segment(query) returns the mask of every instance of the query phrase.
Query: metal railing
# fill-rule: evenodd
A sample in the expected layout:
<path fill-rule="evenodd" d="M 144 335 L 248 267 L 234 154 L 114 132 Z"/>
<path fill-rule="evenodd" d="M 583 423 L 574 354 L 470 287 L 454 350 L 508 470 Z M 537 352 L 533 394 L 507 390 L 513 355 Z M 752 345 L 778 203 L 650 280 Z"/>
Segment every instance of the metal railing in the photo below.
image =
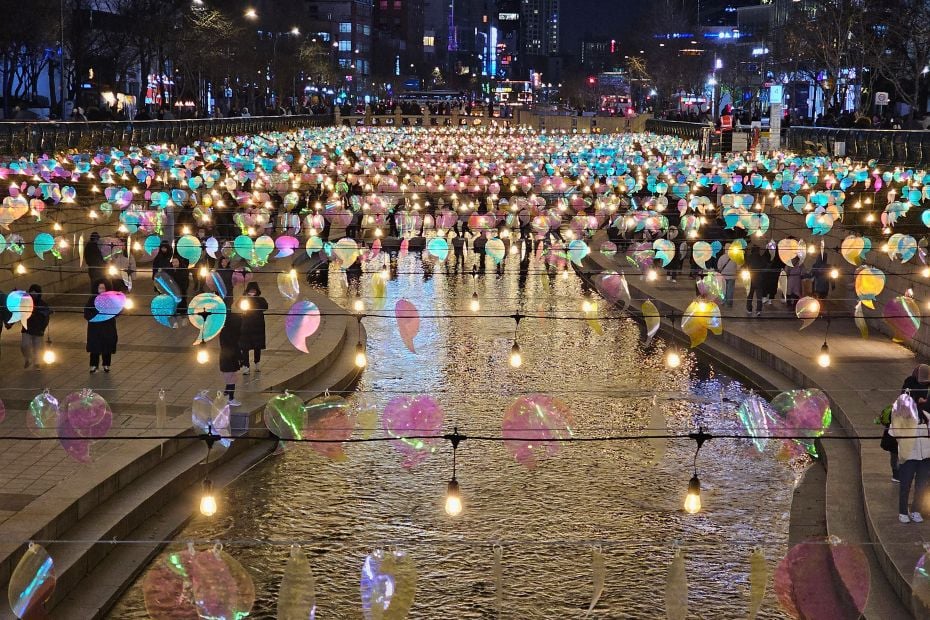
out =
<path fill-rule="evenodd" d="M 328 126 L 333 124 L 333 115 L 295 115 L 258 117 L 179 120 L 61 122 L 0 122 L 0 154 L 13 156 L 59 152 L 71 149 L 89 150 L 99 147 L 125 147 L 159 143 L 186 144 L 216 136 L 245 135 L 268 131 L 288 130 L 306 127 Z"/>
<path fill-rule="evenodd" d="M 673 136 L 684 139 L 696 140 L 698 144 L 698 151 L 702 157 L 709 156 L 712 150 L 711 137 L 714 132 L 714 128 L 708 124 L 696 123 L 658 119 L 648 119 L 645 124 L 645 131 L 657 134 Z"/>
<path fill-rule="evenodd" d="M 897 130 L 844 129 L 821 127 L 801 127 L 787 129 L 787 148 L 801 154 L 832 156 L 837 152 L 836 147 L 837 143 L 842 143 L 841 151 L 854 160 L 865 162 L 874 160 L 878 163 L 887 165 L 930 166 L 930 131 Z"/>

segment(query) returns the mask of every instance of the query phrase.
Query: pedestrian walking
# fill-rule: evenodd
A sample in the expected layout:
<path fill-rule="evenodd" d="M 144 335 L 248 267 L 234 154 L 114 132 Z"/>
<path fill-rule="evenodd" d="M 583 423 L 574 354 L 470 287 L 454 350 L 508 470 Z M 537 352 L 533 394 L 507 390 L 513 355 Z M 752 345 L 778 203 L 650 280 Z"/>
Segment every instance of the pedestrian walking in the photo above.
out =
<path fill-rule="evenodd" d="M 928 430 L 927 420 L 911 394 L 905 393 L 898 397 L 892 408 L 890 434 L 897 439 L 899 464 L 898 473 L 900 481 L 898 503 L 899 523 L 923 522 L 922 506 L 926 498 L 927 483 L 930 472 L 930 430 Z M 912 485 L 915 486 L 913 500 L 910 495 Z"/>
<path fill-rule="evenodd" d="M 116 352 L 118 339 L 118 335 L 116 323 L 116 315 L 101 321 L 90 321 L 99 314 L 95 306 L 95 301 L 98 295 L 110 290 L 108 282 L 102 279 L 95 283 L 92 294 L 85 305 L 84 312 L 84 317 L 87 322 L 86 350 L 89 354 L 90 362 L 90 373 L 94 375 L 98 370 L 102 359 L 104 373 L 109 373 L 111 368 L 112 356 Z"/>
<path fill-rule="evenodd" d="M 255 372 L 260 372 L 261 353 L 266 347 L 265 312 L 268 308 L 268 303 L 261 295 L 261 290 L 255 281 L 247 283 L 240 305 L 242 312 L 242 321 L 240 341 L 240 348 L 242 352 L 242 359 L 243 375 L 248 375 L 250 371 L 250 362 L 249 355 L 252 351 Z"/>
<path fill-rule="evenodd" d="M 750 288 L 747 295 L 746 306 L 746 312 L 751 316 L 757 316 L 761 315 L 763 303 L 763 291 L 765 271 L 769 263 L 766 259 L 761 248 L 757 246 L 753 246 L 750 250 L 746 258 L 746 268 L 748 269 L 750 278 Z M 753 311 L 753 301 L 755 298 L 755 311 Z"/>
<path fill-rule="evenodd" d="M 24 368 L 29 370 L 30 366 L 38 371 L 41 367 L 39 356 L 42 345 L 42 339 L 48 327 L 52 310 L 42 298 L 42 289 L 37 283 L 29 286 L 28 292 L 33 302 L 33 310 L 25 325 L 22 329 L 21 338 L 21 349 L 24 359 Z"/>
<path fill-rule="evenodd" d="M 92 285 L 105 277 L 104 273 L 105 261 L 99 243 L 100 236 L 97 231 L 93 231 L 90 236 L 89 240 L 85 243 L 83 250 L 84 261 L 87 267 L 89 278 Z"/>
<path fill-rule="evenodd" d="M 236 375 L 239 371 L 242 356 L 240 346 L 242 316 L 237 312 L 228 312 L 225 323 L 218 337 L 220 346 L 219 369 L 222 374 L 225 385 L 224 392 L 229 400 L 230 406 L 238 406 L 242 404 L 235 399 Z"/>
<path fill-rule="evenodd" d="M 734 301 L 737 266 L 736 262 L 729 256 L 728 251 L 731 246 L 727 244 L 724 249 L 724 252 L 717 262 L 718 272 L 723 276 L 725 286 L 723 302 L 726 307 L 732 308 Z"/>
<path fill-rule="evenodd" d="M 787 286 L 786 295 L 788 307 L 792 309 L 796 307 L 797 301 L 801 298 L 803 289 L 802 284 L 805 274 L 802 262 L 799 258 L 795 258 L 785 265 L 785 271 L 787 278 Z"/>
<path fill-rule="evenodd" d="M 820 253 L 817 257 L 811 268 L 810 276 L 812 279 L 812 291 L 815 298 L 822 300 L 826 299 L 831 288 L 835 288 L 835 282 L 830 277 L 831 268 L 823 253 Z"/>

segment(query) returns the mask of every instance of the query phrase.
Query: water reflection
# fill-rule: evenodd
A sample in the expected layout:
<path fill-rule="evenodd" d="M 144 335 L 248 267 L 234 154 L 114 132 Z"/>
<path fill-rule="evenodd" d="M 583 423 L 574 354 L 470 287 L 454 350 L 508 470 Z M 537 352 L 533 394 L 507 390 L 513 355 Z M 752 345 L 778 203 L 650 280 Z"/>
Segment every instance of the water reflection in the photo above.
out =
<path fill-rule="evenodd" d="M 452 520 L 443 512 L 443 496 L 451 470 L 451 450 L 447 445 L 410 472 L 401 466 L 401 456 L 387 443 L 350 444 L 345 463 L 332 463 L 306 446 L 298 446 L 255 467 L 222 494 L 219 514 L 210 521 L 196 517 L 178 539 L 232 539 L 226 548 L 250 570 L 258 589 L 257 617 L 273 617 L 277 591 L 291 542 L 303 543 L 316 576 L 319 617 L 360 618 L 359 575 L 366 553 L 390 544 L 411 553 L 420 576 L 412 618 L 485 618 L 494 615 L 493 544 L 503 544 L 504 616 L 515 618 L 580 618 L 591 597 L 591 545 L 600 544 L 606 559 L 607 585 L 599 607 L 611 617 L 654 617 L 661 614 L 666 569 L 676 543 L 686 548 L 692 608 L 699 607 L 701 617 L 743 617 L 748 601 L 749 552 L 760 544 L 773 564 L 785 551 L 794 473 L 771 454 L 757 455 L 747 441 L 717 440 L 704 445 L 699 458 L 705 511 L 688 516 L 680 509 L 692 471 L 693 441 L 672 442 L 662 464 L 648 466 L 653 447 L 641 441 L 566 444 L 557 456 L 531 472 L 515 462 L 500 442 L 464 441 L 458 449 L 458 474 L 464 505 L 462 516 Z M 577 278 L 542 273 L 544 264 L 533 256 L 508 255 L 502 272 L 469 256 L 427 266 L 411 254 L 392 262 L 385 307 L 389 312 L 400 297 L 416 303 L 422 317 L 414 355 L 403 346 L 393 318 L 367 316 L 369 365 L 352 400 L 365 398 L 382 408 L 394 395 L 410 393 L 432 394 L 444 408 L 447 431 L 456 426 L 465 434 L 499 435 L 503 411 L 516 395 L 537 391 L 553 393 L 571 406 L 578 436 L 640 433 L 648 426 L 652 394 L 658 390 L 669 429 L 685 432 L 699 427 L 737 429 L 735 406 L 747 394 L 745 387 L 689 360 L 674 372 L 664 369 L 660 355 L 641 350 L 640 326 L 629 320 L 603 320 L 604 334 L 598 337 L 584 320 L 541 320 L 538 315 L 578 316 L 585 289 Z M 326 272 L 328 294 L 347 307 L 358 288 L 367 300 L 372 284 L 370 274 L 348 278 L 335 270 Z M 110 614 L 114 618 L 146 617 L 137 583 Z M 526 315 L 518 329 L 525 364 L 517 371 L 508 365 L 516 311 Z M 481 297 L 480 317 L 467 310 L 473 290 Z M 761 617 L 781 617 L 770 595 Z M 433 318 L 452 313 L 464 318 Z M 697 402 L 676 396 L 691 393 Z"/>

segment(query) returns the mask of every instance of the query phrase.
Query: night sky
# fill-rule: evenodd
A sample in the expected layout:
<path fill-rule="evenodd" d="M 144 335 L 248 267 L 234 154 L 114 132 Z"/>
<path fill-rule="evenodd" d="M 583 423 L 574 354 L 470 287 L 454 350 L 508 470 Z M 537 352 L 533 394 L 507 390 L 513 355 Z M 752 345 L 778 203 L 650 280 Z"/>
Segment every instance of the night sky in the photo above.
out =
<path fill-rule="evenodd" d="M 562 21 L 562 48 L 564 52 L 579 56 L 581 41 L 587 33 L 595 37 L 609 36 L 618 39 L 625 54 L 626 48 L 625 43 L 639 23 L 648 13 L 651 2 L 644 0 L 561 0 Z"/>

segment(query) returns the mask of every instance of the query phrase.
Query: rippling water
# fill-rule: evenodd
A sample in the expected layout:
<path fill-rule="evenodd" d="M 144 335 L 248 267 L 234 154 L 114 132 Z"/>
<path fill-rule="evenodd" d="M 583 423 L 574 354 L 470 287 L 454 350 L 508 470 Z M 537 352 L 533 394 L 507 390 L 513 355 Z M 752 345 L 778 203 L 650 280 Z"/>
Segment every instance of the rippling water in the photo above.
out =
<path fill-rule="evenodd" d="M 335 464 L 303 444 L 259 464 L 222 493 L 219 514 L 210 521 L 197 516 L 178 538 L 236 540 L 225 548 L 251 572 L 258 594 L 254 616 L 273 617 L 278 589 L 291 541 L 303 543 L 316 577 L 318 618 L 360 618 L 359 577 L 364 556 L 373 549 L 390 545 L 410 553 L 420 574 L 411 618 L 485 618 L 494 616 L 493 543 L 503 545 L 504 618 L 579 618 L 588 607 L 592 590 L 591 547 L 599 544 L 606 558 L 607 586 L 594 616 L 616 618 L 664 617 L 665 574 L 676 543 L 686 550 L 691 617 L 730 618 L 746 617 L 750 550 L 763 545 L 771 565 L 785 553 L 794 473 L 771 454 L 757 455 L 747 441 L 715 440 L 704 445 L 698 462 L 703 488 L 704 512 L 687 516 L 680 508 L 691 473 L 693 441 L 671 442 L 666 459 L 656 467 L 644 464 L 653 453 L 646 441 L 566 444 L 558 455 L 531 472 L 514 461 L 501 443 L 464 441 L 458 451 L 458 472 L 465 508 L 459 519 L 447 518 L 441 506 L 451 468 L 451 450 L 446 446 L 409 472 L 389 443 L 348 444 L 346 461 Z M 518 329 L 525 365 L 516 371 L 507 364 L 515 325 L 509 318 L 423 318 L 415 356 L 404 348 L 393 319 L 366 317 L 370 365 L 351 399 L 368 398 L 380 407 L 399 393 L 430 393 L 443 405 L 447 429 L 457 426 L 462 433 L 499 434 L 502 411 L 516 395 L 537 391 L 554 392 L 572 407 L 578 436 L 641 432 L 648 424 L 652 390 L 679 396 L 660 403 L 671 430 L 738 428 L 734 410 L 747 388 L 688 359 L 677 371 L 666 371 L 657 352 L 642 350 L 640 326 L 628 319 L 603 321 L 604 335 L 598 335 L 583 321 L 524 319 Z M 517 256 L 507 258 L 505 274 L 488 273 L 477 278 L 445 267 L 424 266 L 414 255 L 401 258 L 388 289 L 387 310 L 401 297 L 414 302 L 422 315 L 466 314 L 474 286 L 482 299 L 482 314 L 547 313 L 577 316 L 585 289 L 580 279 L 542 276 L 535 258 L 521 275 Z M 110 618 L 146 618 L 139 580 L 110 613 Z M 327 291 L 340 304 L 348 301 L 342 277 L 332 273 Z M 769 593 L 761 617 L 782 617 Z"/>

